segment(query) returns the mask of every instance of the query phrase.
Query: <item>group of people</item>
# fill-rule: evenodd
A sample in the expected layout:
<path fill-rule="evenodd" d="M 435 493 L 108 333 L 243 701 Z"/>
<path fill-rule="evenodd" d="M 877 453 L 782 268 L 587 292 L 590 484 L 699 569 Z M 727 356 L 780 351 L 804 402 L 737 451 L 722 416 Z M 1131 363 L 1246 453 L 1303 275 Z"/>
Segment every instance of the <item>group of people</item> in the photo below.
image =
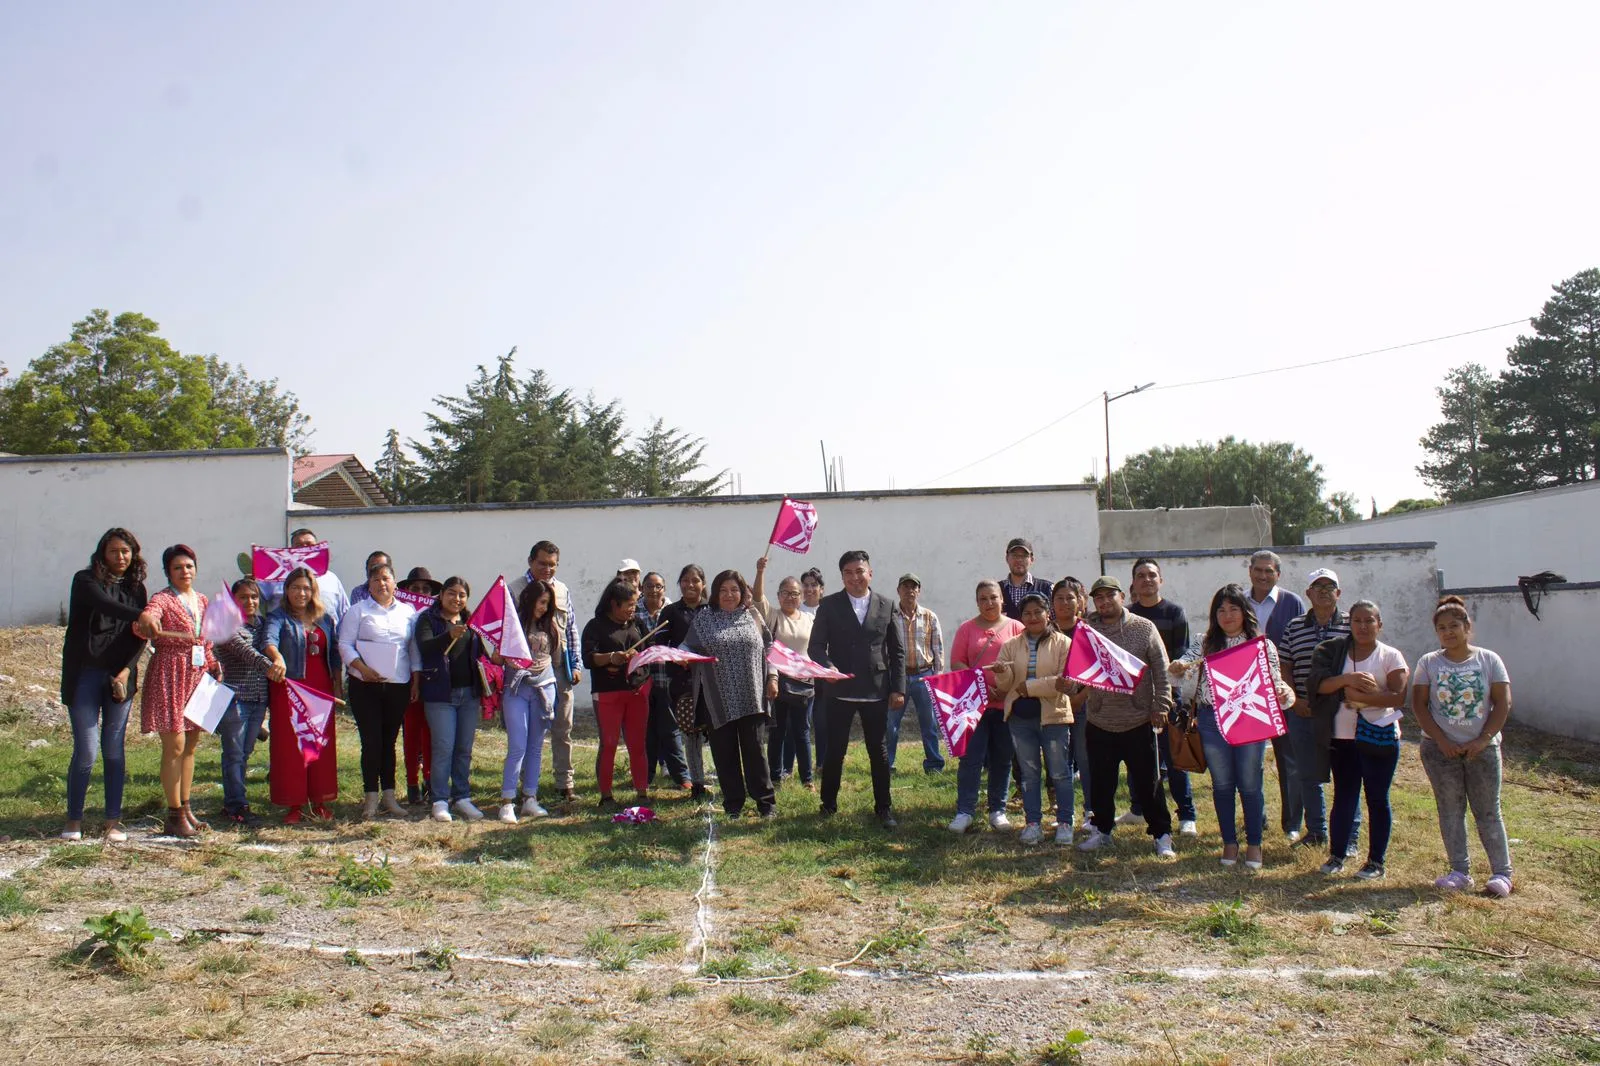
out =
<path fill-rule="evenodd" d="M 110 528 L 73 579 L 60 691 L 75 733 L 63 838 L 81 838 L 88 786 L 97 754 L 104 765 L 106 839 L 123 841 L 124 731 L 142 678 L 141 729 L 161 735 L 165 833 L 184 838 L 207 828 L 190 805 L 199 728 L 183 709 L 206 671 L 236 693 L 219 726 L 224 820 L 260 824 L 247 799 L 245 767 L 260 736 L 270 739 L 269 797 L 287 823 L 330 818 L 338 792 L 336 730 L 305 747 L 291 717 L 290 680 L 348 703 L 360 739 L 364 818 L 408 813 L 398 794 L 396 743 L 403 732 L 411 804 L 425 781 L 433 819 L 482 819 L 470 788 L 473 745 L 487 695 L 496 703 L 507 735 L 498 818 L 507 823 L 548 813 L 540 800 L 546 736 L 554 764 L 544 797 L 573 802 L 573 693 L 588 673 L 600 739 L 595 771 L 602 806 L 621 806 L 614 796 L 616 748 L 625 743 L 635 800 L 644 801 L 658 770 L 697 799 L 708 795 L 703 746 L 709 745 L 724 811 L 776 816 L 778 783 L 796 773 L 829 818 L 837 813 L 844 758 L 858 717 L 868 756 L 875 816 L 887 830 L 896 827 L 890 784 L 907 705 L 915 709 L 926 774 L 946 766 L 927 678 L 951 670 L 982 670 L 988 697 L 957 766 L 953 832 L 971 831 L 985 782 L 987 824 L 1003 831 L 1014 776 L 1023 806 L 1022 844 L 1043 840 L 1046 790 L 1053 794 L 1055 842 L 1090 851 L 1109 845 L 1117 826 L 1143 821 L 1158 856 L 1175 857 L 1173 836 L 1198 834 L 1190 775 L 1173 760 L 1171 739 L 1198 730 L 1227 866 L 1263 864 L 1265 742 L 1231 744 L 1219 724 L 1207 656 L 1262 636 L 1288 729 L 1274 745 L 1283 830 L 1291 843 L 1328 849 L 1322 873 L 1337 876 L 1353 858 L 1365 798 L 1369 849 L 1356 877 L 1382 878 L 1392 822 L 1389 800 L 1405 709 L 1422 732 L 1421 762 L 1434 789 L 1450 870 L 1435 883 L 1450 891 L 1471 886 L 1465 814 L 1470 807 L 1490 866 L 1489 893 L 1509 895 L 1512 871 L 1500 806 L 1500 735 L 1511 709 L 1509 678 L 1497 654 L 1471 644 L 1471 621 L 1459 597 L 1442 598 L 1432 616 L 1440 646 L 1411 667 L 1383 640 L 1379 605 L 1364 598 L 1342 611 L 1338 575 L 1323 568 L 1307 576 L 1308 603 L 1280 585 L 1281 559 L 1267 550 L 1251 557 L 1248 585 L 1228 584 L 1212 596 L 1203 633 L 1192 633 L 1184 608 L 1163 598 L 1160 562 L 1144 557 L 1132 566 L 1130 598 L 1117 578 L 1045 580 L 1032 575 L 1033 544 L 1021 537 L 1006 546 L 1007 576 L 976 584 L 976 614 L 958 625 L 948 645 L 913 572 L 900 577 L 893 600 L 874 590 L 869 553 L 850 550 L 838 561 L 842 589 L 828 596 L 819 569 L 779 581 L 776 606 L 766 598 L 767 558 L 757 561 L 753 583 L 731 568 L 710 579 L 693 563 L 677 574 L 678 599 L 668 603 L 666 577 L 624 559 L 581 631 L 553 542 L 534 544 L 524 573 L 508 584 L 532 658 L 506 661 L 468 625 L 472 589 L 460 576 L 439 582 L 419 566 L 401 581 L 385 552 L 367 557 L 364 582 L 348 594 L 336 575 L 297 567 L 281 583 L 239 579 L 231 589 L 245 625 L 216 646 L 202 635 L 207 599 L 196 589 L 197 554 L 181 543 L 161 553 L 166 587 L 146 596 L 147 568 L 132 532 Z M 1085 625 L 1147 665 L 1131 694 L 1087 686 L 1065 675 L 1076 627 Z M 811 682 L 777 670 L 768 654 L 774 642 L 848 677 Z M 709 660 L 627 668 L 636 653 L 657 643 L 685 649 Z M 1125 775 L 1131 809 L 1118 817 L 1115 796 Z M 1074 783 L 1082 790 L 1084 821 L 1076 827 Z M 299 529 L 290 545 L 315 545 L 315 534 Z M 486 691 L 484 661 L 503 673 Z"/>

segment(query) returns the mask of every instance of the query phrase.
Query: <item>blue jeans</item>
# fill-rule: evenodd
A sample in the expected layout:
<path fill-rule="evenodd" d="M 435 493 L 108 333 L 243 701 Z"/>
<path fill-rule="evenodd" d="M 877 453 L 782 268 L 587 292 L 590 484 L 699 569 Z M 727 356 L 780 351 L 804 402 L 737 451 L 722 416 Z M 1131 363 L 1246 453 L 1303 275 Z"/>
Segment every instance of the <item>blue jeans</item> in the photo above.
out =
<path fill-rule="evenodd" d="M 432 800 L 436 802 L 469 799 L 471 794 L 470 774 L 472 750 L 480 714 L 480 700 L 470 686 L 451 689 L 449 702 L 425 702 L 424 709 L 432 739 L 432 754 L 430 787 Z"/>
<path fill-rule="evenodd" d="M 1202 705 L 1198 709 L 1198 723 L 1208 768 L 1212 779 L 1213 800 L 1222 841 L 1226 845 L 1238 845 L 1235 796 L 1243 807 L 1247 845 L 1261 846 L 1265 817 L 1265 804 L 1263 788 L 1266 740 L 1239 746 L 1229 744 L 1222 736 L 1213 707 Z"/>
<path fill-rule="evenodd" d="M 646 733 L 646 759 L 649 766 L 649 775 L 652 779 L 662 765 L 674 785 L 690 780 L 684 747 L 684 739 L 674 719 L 668 682 L 656 679 L 651 685 Z"/>
<path fill-rule="evenodd" d="M 1328 830 L 1328 812 L 1323 783 L 1308 772 L 1297 775 L 1300 787 L 1300 797 L 1305 829 L 1308 835 L 1319 838 L 1326 837 Z M 1285 715 L 1295 766 L 1309 770 L 1318 760 L 1315 719 L 1301 716 L 1291 711 Z"/>
<path fill-rule="evenodd" d="M 798 759 L 800 778 L 805 785 L 813 782 L 811 711 L 814 700 L 814 696 L 800 703 L 783 697 L 771 703 L 773 718 L 767 741 L 767 753 L 770 779 L 775 782 L 792 771 Z"/>
<path fill-rule="evenodd" d="M 1006 805 L 1013 749 L 1011 735 L 1000 708 L 989 708 L 984 711 L 977 726 L 968 738 L 965 754 L 960 758 L 957 775 L 957 814 L 975 815 L 981 776 L 984 770 L 988 771 L 987 796 L 989 813 L 1003 812 Z"/>
<path fill-rule="evenodd" d="M 548 671 L 542 677 L 522 684 L 515 693 L 506 691 L 501 697 L 502 714 L 507 736 L 507 751 L 503 767 L 501 795 L 504 800 L 514 801 L 518 794 L 519 784 L 523 795 L 532 799 L 537 795 L 545 733 L 555 720 L 557 692 L 554 674 Z"/>
<path fill-rule="evenodd" d="M 105 805 L 105 815 L 108 820 L 120 820 L 126 771 L 124 738 L 132 700 L 114 701 L 110 693 L 110 674 L 103 670 L 85 668 L 79 676 L 68 710 L 73 732 L 74 747 L 67 777 L 67 820 L 82 821 L 88 787 L 97 755 L 103 754 Z"/>
<path fill-rule="evenodd" d="M 1020 786 L 1027 824 L 1040 824 L 1042 820 L 1041 752 L 1055 791 L 1057 825 L 1070 827 L 1073 823 L 1074 809 L 1070 759 L 1071 737 L 1068 723 L 1045 725 L 1038 719 L 1022 719 L 1014 716 L 1007 722 L 1021 772 Z"/>
<path fill-rule="evenodd" d="M 931 695 L 922 679 L 932 672 L 925 672 L 907 676 L 906 702 L 899 710 L 890 710 L 888 718 L 888 761 L 891 772 L 894 767 L 901 725 L 907 705 L 914 706 L 916 713 L 924 749 L 923 768 L 925 772 L 935 772 L 944 770 L 945 760 L 940 749 L 940 733 L 935 719 Z"/>
<path fill-rule="evenodd" d="M 1329 855 L 1350 857 L 1355 843 L 1354 821 L 1359 812 L 1361 797 L 1365 794 L 1370 830 L 1367 860 L 1382 866 L 1385 862 L 1392 825 L 1390 790 L 1399 760 L 1399 745 L 1383 746 L 1352 740 L 1337 740 L 1333 740 L 1332 767 L 1334 801 L 1330 820 Z"/>
<path fill-rule="evenodd" d="M 242 701 L 235 699 L 218 723 L 217 735 L 221 744 L 221 759 L 224 812 L 234 812 L 248 807 L 246 788 L 246 769 L 268 709 L 267 703 Z"/>
<path fill-rule="evenodd" d="M 1091 795 L 1091 772 L 1087 749 L 1087 736 L 1085 712 L 1081 709 L 1076 712 L 1078 719 L 1071 727 L 1071 749 L 1073 764 L 1077 773 L 1085 812 L 1092 812 Z"/>

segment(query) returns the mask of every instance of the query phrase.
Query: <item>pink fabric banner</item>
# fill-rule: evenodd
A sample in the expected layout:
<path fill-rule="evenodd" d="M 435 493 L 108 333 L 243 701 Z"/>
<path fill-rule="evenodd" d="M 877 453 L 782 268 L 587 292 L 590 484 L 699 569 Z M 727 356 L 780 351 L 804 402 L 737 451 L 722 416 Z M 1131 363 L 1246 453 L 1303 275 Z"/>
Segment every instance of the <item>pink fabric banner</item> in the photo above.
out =
<path fill-rule="evenodd" d="M 1073 632 L 1064 676 L 1086 685 L 1106 691 L 1130 694 L 1136 689 L 1147 668 L 1147 664 L 1129 652 L 1107 639 L 1086 622 L 1080 622 Z"/>
<path fill-rule="evenodd" d="M 780 674 L 801 680 L 816 680 L 839 681 L 853 678 L 854 674 L 844 673 L 834 668 L 822 666 L 807 656 L 791 649 L 776 640 L 771 646 L 766 657 L 767 663 L 775 668 Z"/>
<path fill-rule="evenodd" d="M 981 670 L 973 668 L 930 676 L 922 679 L 932 697 L 935 715 L 952 756 L 961 757 L 965 755 L 969 738 L 981 719 L 988 701 L 988 687 Z"/>
<path fill-rule="evenodd" d="M 469 618 L 469 625 L 482 638 L 489 649 L 498 651 L 503 659 L 520 666 L 532 665 L 532 653 L 504 577 L 499 576 L 487 594 Z"/>
<path fill-rule="evenodd" d="M 806 553 L 811 545 L 817 523 L 817 510 L 813 504 L 785 497 L 781 502 L 778 516 L 768 543 L 795 553 Z"/>
<path fill-rule="evenodd" d="M 1205 657 L 1204 665 L 1211 682 L 1216 718 L 1223 737 L 1232 745 L 1243 745 L 1286 735 L 1286 721 L 1272 677 L 1266 646 L 1267 637 L 1259 636 L 1253 640 Z"/>
<path fill-rule="evenodd" d="M 223 582 L 220 595 L 209 599 L 201 622 L 201 636 L 215 645 L 229 641 L 244 625 L 244 618 L 225 582 Z"/>
<path fill-rule="evenodd" d="M 320 692 L 290 678 L 285 681 L 290 712 L 291 725 L 299 742 L 302 758 L 308 764 L 316 759 L 326 746 L 334 701 L 331 695 Z"/>
<path fill-rule="evenodd" d="M 420 613 L 430 607 L 436 602 L 436 598 L 432 596 L 412 593 L 403 589 L 397 588 L 394 593 L 395 598 L 411 606 Z"/>
<path fill-rule="evenodd" d="M 658 663 L 688 664 L 702 662 L 715 662 L 716 658 L 695 653 L 670 645 L 655 645 L 632 654 L 627 665 L 626 673 L 631 674 L 637 669 Z"/>
<path fill-rule="evenodd" d="M 284 581 L 295 568 L 306 566 L 319 578 L 327 573 L 330 560 L 329 544 L 325 541 L 304 547 L 266 548 L 259 545 L 252 545 L 252 569 L 255 580 Z"/>

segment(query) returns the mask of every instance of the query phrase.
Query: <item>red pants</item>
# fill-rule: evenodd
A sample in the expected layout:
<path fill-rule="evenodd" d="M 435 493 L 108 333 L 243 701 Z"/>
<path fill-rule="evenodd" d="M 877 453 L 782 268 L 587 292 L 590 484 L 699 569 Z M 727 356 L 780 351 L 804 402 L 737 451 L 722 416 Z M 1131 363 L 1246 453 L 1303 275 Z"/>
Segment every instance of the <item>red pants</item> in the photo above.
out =
<path fill-rule="evenodd" d="M 596 713 L 600 736 L 596 773 L 601 794 L 609 797 L 612 793 L 614 766 L 619 739 L 625 737 L 633 785 L 636 791 L 643 792 L 648 788 L 649 770 L 645 747 L 648 718 L 648 685 L 635 691 L 595 693 Z"/>
<path fill-rule="evenodd" d="M 426 785 L 431 778 L 431 736 L 422 701 L 407 704 L 403 720 L 403 752 L 408 787 Z M 419 783 L 419 768 L 422 775 Z"/>

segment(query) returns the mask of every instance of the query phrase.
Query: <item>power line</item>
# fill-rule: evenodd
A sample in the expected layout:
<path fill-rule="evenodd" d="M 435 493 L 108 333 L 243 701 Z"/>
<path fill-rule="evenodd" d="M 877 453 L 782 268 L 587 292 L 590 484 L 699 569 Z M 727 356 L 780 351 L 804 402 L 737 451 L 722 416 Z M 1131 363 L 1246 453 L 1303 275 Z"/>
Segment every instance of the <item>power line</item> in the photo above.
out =
<path fill-rule="evenodd" d="M 1160 391 L 1218 383 L 1336 363 L 1474 335 L 1525 323 L 1528 319 L 1524 317 L 1488 326 L 1331 358 L 1207 379 L 1153 386 L 1150 391 Z M 1066 420 L 1089 406 L 1100 397 L 1091 395 L 1084 403 L 997 450 L 985 456 L 919 484 L 914 488 L 922 488 L 975 467 L 1012 449 Z"/>
<path fill-rule="evenodd" d="M 1341 362 L 1468 336 L 1527 323 L 1526 317 L 1456 333 L 1331 358 L 1213 378 L 1157 386 L 1150 391 L 1158 391 L 1230 381 Z"/>

